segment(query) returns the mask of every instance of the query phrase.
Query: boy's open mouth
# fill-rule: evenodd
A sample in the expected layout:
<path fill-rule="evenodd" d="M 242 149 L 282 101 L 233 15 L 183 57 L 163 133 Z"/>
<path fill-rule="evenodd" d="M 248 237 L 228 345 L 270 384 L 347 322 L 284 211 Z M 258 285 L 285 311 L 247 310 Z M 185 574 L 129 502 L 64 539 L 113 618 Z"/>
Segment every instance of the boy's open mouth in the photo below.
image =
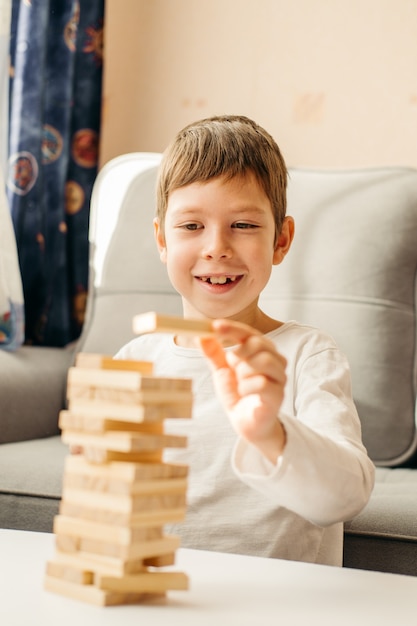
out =
<path fill-rule="evenodd" d="M 204 282 L 208 282 L 210 284 L 214 284 L 212 285 L 219 284 L 221 285 L 233 283 L 237 280 L 240 279 L 240 276 L 228 276 L 224 275 L 222 276 L 202 276 L 198 277 L 198 279 Z"/>

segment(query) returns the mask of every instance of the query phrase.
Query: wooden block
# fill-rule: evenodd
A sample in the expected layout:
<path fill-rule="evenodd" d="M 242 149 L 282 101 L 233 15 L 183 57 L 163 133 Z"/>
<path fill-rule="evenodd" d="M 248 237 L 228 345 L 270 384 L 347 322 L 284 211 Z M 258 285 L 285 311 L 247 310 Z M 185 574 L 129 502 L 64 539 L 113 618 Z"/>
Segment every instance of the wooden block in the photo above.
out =
<path fill-rule="evenodd" d="M 150 557 L 167 554 L 178 549 L 180 545 L 180 541 L 179 537 L 173 536 L 166 536 L 159 539 L 151 540 L 142 542 L 134 543 L 130 545 L 123 546 L 120 551 L 122 560 L 144 559 Z"/>
<path fill-rule="evenodd" d="M 150 557 L 143 560 L 144 566 L 155 567 L 165 567 L 170 566 L 175 564 L 175 557 L 176 557 L 175 553 L 170 553 L 172 554 L 161 555 L 157 557 Z"/>
<path fill-rule="evenodd" d="M 91 571 L 96 573 L 100 573 L 112 576 L 123 576 L 127 574 L 139 573 L 147 570 L 144 559 L 122 559 L 119 557 L 112 556 L 101 553 L 85 552 L 80 550 L 76 553 L 68 552 L 57 548 L 54 557 L 54 561 L 66 566 L 80 568 L 86 571 Z"/>
<path fill-rule="evenodd" d="M 55 538 L 55 545 L 56 549 L 68 553 L 75 553 L 79 551 L 80 547 L 80 538 L 73 535 L 73 536 L 66 535 L 60 534 L 62 535 L 55 535 L 54 540 Z"/>
<path fill-rule="evenodd" d="M 172 590 L 186 590 L 189 586 L 189 581 L 187 576 L 181 572 L 145 572 L 137 574 L 120 577 L 114 577 L 103 575 L 96 575 L 94 579 L 94 583 L 98 588 L 118 592 L 147 592 L 151 593 Z"/>
<path fill-rule="evenodd" d="M 78 445 L 84 447 L 92 447 L 105 450 L 120 452 L 134 453 L 139 452 L 153 452 L 167 448 L 184 448 L 187 444 L 187 437 L 178 435 L 145 433 L 139 432 L 112 431 L 101 433 L 88 433 L 81 431 L 75 431 L 65 430 L 62 434 L 62 441 L 67 444 L 72 445 Z"/>
<path fill-rule="evenodd" d="M 57 515 L 54 519 L 53 526 L 53 532 L 57 535 L 74 536 L 78 538 L 84 538 L 113 543 L 124 546 L 156 539 L 161 539 L 163 535 L 162 526 L 152 527 L 139 527 L 133 528 L 99 523 L 97 522 Z M 82 544 L 79 549 L 83 549 Z"/>
<path fill-rule="evenodd" d="M 142 593 L 122 593 L 105 590 L 100 589 L 93 585 L 80 585 L 51 576 L 45 576 L 44 583 L 45 590 L 76 600 L 91 604 L 97 606 L 112 606 L 128 604 L 133 604 L 152 601 L 161 597 L 161 595 Z"/>
<path fill-rule="evenodd" d="M 71 400 L 80 399 L 123 404 L 140 405 L 173 405 L 177 404 L 184 405 L 192 404 L 193 398 L 191 391 L 177 390 L 164 390 L 152 389 L 140 391 L 118 389 L 114 389 L 110 387 L 98 387 L 72 383 L 68 387 L 67 392 L 67 396 L 70 403 L 69 408 L 72 412 Z M 94 370 L 78 370 L 81 371 L 96 371 Z"/>
<path fill-rule="evenodd" d="M 80 353 L 76 356 L 75 365 L 76 367 L 92 369 L 100 369 L 121 370 L 136 371 L 142 374 L 149 375 L 153 374 L 153 362 L 130 360 L 123 360 L 115 359 L 109 355 L 105 355 L 89 353 Z"/>
<path fill-rule="evenodd" d="M 102 448 L 95 448 L 91 446 L 87 446 L 81 449 L 83 455 L 90 463 L 99 465 L 106 464 L 113 462 L 153 463 L 160 463 L 163 459 L 163 449 L 156 451 L 128 452 L 109 451 Z"/>
<path fill-rule="evenodd" d="M 103 476 L 96 476 L 89 473 L 84 474 L 74 473 L 68 471 L 64 473 L 63 484 L 64 488 L 70 488 L 100 492 L 105 492 L 123 495 L 140 495 L 166 493 L 185 493 L 187 488 L 187 480 L 183 478 L 174 478 L 154 480 L 143 480 L 131 483 L 125 481 L 112 478 L 107 478 Z"/>
<path fill-rule="evenodd" d="M 157 494 L 126 496 L 107 493 L 97 493 L 63 487 L 62 500 L 65 502 L 106 511 L 125 514 L 148 513 L 152 511 L 159 511 L 167 509 L 176 509 L 181 507 L 185 507 L 186 503 L 185 493 L 173 494 Z"/>
<path fill-rule="evenodd" d="M 176 403 L 164 402 L 164 397 L 159 397 L 159 402 L 148 403 L 138 402 L 136 397 L 132 399 L 132 394 L 126 402 L 115 401 L 113 396 L 119 397 L 119 394 L 113 391 L 110 395 L 113 397 L 113 401 L 100 398 L 80 397 L 73 397 L 69 398 L 69 410 L 72 415 L 79 415 L 85 418 L 95 418 L 117 420 L 136 423 L 151 422 L 156 422 L 174 418 L 191 418 L 192 414 L 192 396 L 190 393 L 184 402 L 174 402 Z"/>
<path fill-rule="evenodd" d="M 78 455 L 73 456 L 68 456 L 65 461 L 65 472 L 78 473 L 83 475 L 88 473 L 92 476 L 121 480 L 131 483 L 144 480 L 144 481 L 174 478 L 185 478 L 188 474 L 188 465 L 165 463 L 120 463 L 110 463 L 106 465 L 98 466 L 89 464 L 82 456 Z"/>
<path fill-rule="evenodd" d="M 85 541 L 90 541 L 91 550 L 80 550 L 76 552 L 67 553 L 76 559 L 80 554 L 87 555 L 91 557 L 100 556 L 112 557 L 124 561 L 136 561 L 151 557 L 156 557 L 161 555 L 170 554 L 178 549 L 180 544 L 180 537 L 166 535 L 162 537 L 145 541 L 140 541 L 135 543 L 122 545 L 118 543 L 91 539 L 83 540 L 85 549 Z M 99 570 L 98 566 L 94 568 L 91 560 L 88 566 L 80 560 L 79 565 L 80 569 L 95 571 Z M 114 548 L 113 554 L 108 551 L 109 546 Z M 73 562 L 74 566 L 77 563 Z"/>
<path fill-rule="evenodd" d="M 80 551 L 86 554 L 104 556 L 118 559 L 123 562 L 130 561 L 132 560 L 129 555 L 129 547 L 115 543 L 102 541 L 89 538 L 82 538 L 80 541 Z"/>
<path fill-rule="evenodd" d="M 207 319 L 185 319 L 180 317 L 158 314 L 154 312 L 149 312 L 144 314 L 138 315 L 133 318 L 133 330 L 135 334 L 140 334 L 156 332 L 161 332 L 177 334 L 200 335 L 209 335 L 213 334 L 212 322 Z"/>
<path fill-rule="evenodd" d="M 117 543 L 107 542 L 89 538 L 82 538 L 80 541 L 80 552 L 87 555 L 114 558 L 119 560 L 124 563 L 135 563 L 140 561 L 145 562 L 142 556 L 144 543 L 132 545 L 121 545 Z M 161 555 L 157 557 L 151 557 L 156 563 L 156 559 L 164 560 L 167 555 Z"/>
<path fill-rule="evenodd" d="M 192 381 L 187 378 L 178 378 L 164 377 L 146 376 L 134 371 L 119 371 L 85 368 L 71 367 L 68 372 L 68 387 L 71 393 L 71 388 L 76 386 L 132 391 L 156 391 L 160 392 L 187 391 L 191 391 Z"/>
<path fill-rule="evenodd" d="M 61 500 L 59 510 L 62 515 L 89 520 L 95 521 L 106 524 L 113 524 L 119 526 L 128 526 L 132 527 L 145 526 L 153 526 L 184 521 L 186 510 L 184 504 L 174 507 L 148 511 L 146 510 L 134 513 L 122 512 L 106 509 L 96 508 L 94 505 L 90 506 L 76 502 Z"/>
<path fill-rule="evenodd" d="M 94 575 L 92 571 L 87 571 L 76 567 L 53 561 L 47 562 L 46 571 L 47 575 L 69 581 L 80 585 L 93 584 L 94 580 Z"/>
<path fill-rule="evenodd" d="M 62 431 L 67 430 L 78 431 L 82 430 L 88 433 L 103 433 L 107 431 L 123 431 L 157 433 L 163 434 L 163 421 L 139 422 L 133 422 L 118 420 L 114 420 L 101 417 L 87 416 L 76 414 L 68 410 L 62 410 L 59 415 L 59 427 Z"/>

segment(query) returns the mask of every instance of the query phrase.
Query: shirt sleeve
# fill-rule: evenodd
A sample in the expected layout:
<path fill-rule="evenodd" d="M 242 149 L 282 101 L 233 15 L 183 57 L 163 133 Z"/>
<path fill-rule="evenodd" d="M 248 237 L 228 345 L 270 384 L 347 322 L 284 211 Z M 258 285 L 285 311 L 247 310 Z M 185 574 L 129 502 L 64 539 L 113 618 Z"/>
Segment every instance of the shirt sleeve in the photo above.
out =
<path fill-rule="evenodd" d="M 286 432 L 286 446 L 276 465 L 272 464 L 251 444 L 241 439 L 237 441 L 232 457 L 232 466 L 240 479 L 272 500 L 317 525 L 326 526 L 351 519 L 363 509 L 369 499 L 374 483 L 374 466 L 362 444 L 360 421 L 352 399 L 349 367 L 343 354 L 336 348 L 331 347 L 301 358 L 295 365 L 292 374 L 291 402 L 285 405 L 293 407 L 293 412 L 278 416 Z"/>

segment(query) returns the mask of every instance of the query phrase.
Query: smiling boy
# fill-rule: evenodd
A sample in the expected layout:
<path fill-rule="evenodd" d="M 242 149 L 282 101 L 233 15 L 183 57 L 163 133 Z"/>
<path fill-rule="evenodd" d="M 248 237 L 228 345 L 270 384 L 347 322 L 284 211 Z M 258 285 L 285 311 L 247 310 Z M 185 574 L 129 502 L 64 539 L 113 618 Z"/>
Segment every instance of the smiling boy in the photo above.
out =
<path fill-rule="evenodd" d="M 115 357 L 153 360 L 156 375 L 192 377 L 194 398 L 193 420 L 176 420 L 175 432 L 189 435 L 188 449 L 171 451 L 168 459 L 190 464 L 187 519 L 174 531 L 182 536 L 183 546 L 340 565 L 342 561 L 343 522 L 357 514 L 367 503 L 373 486 L 374 468 L 362 444 L 359 419 L 352 399 L 349 366 L 332 339 L 320 330 L 291 321 L 283 322 L 268 317 L 258 306 L 259 296 L 269 279 L 273 266 L 281 263 L 289 251 L 294 234 L 294 220 L 286 214 L 286 167 L 276 142 L 266 131 L 247 118 L 239 116 L 222 116 L 196 122 L 180 132 L 165 152 L 159 171 L 155 225 L 156 243 L 172 284 L 182 297 L 184 318 L 212 318 L 216 336 L 201 339 L 198 347 L 188 336 L 146 335 L 131 341 Z"/>

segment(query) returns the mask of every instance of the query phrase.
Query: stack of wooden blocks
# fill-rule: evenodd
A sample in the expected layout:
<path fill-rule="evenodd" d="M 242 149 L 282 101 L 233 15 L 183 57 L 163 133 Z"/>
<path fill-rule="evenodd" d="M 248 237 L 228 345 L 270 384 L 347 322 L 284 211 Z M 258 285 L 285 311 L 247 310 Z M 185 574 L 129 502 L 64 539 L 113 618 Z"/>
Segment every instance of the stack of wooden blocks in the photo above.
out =
<path fill-rule="evenodd" d="M 186 438 L 165 433 L 164 422 L 167 418 L 191 418 L 192 400 L 191 380 L 166 378 L 152 376 L 152 363 L 129 361 L 116 361 L 102 355 L 80 354 L 68 377 L 68 409 L 59 414 L 63 442 L 78 448 L 78 454 L 70 454 L 66 461 L 60 510 L 54 521 L 55 551 L 46 568 L 45 587 L 50 591 L 94 604 L 109 605 L 139 602 L 174 589 L 187 589 L 189 580 L 184 573 L 162 568 L 175 564 L 175 553 L 179 545 L 178 537 L 164 534 L 164 524 L 182 521 L 186 510 L 187 466 L 165 463 L 163 457 L 164 447 L 186 447 Z"/>

